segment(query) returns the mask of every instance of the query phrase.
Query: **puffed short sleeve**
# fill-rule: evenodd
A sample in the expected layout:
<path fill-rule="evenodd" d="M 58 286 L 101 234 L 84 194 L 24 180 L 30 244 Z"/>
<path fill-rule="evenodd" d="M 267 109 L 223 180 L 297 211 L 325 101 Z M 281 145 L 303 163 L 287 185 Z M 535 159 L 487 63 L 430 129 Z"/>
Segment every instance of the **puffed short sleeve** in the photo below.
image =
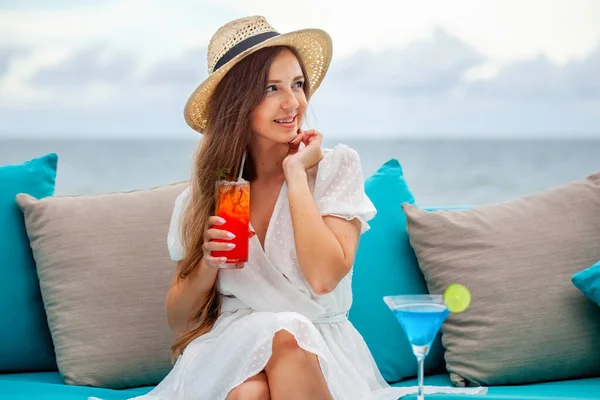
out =
<path fill-rule="evenodd" d="M 167 241 L 170 258 L 174 261 L 178 261 L 183 259 L 185 255 L 184 249 L 181 240 L 181 221 L 185 207 L 186 207 L 189 196 L 189 186 L 176 198 L 171 218 Z"/>
<path fill-rule="evenodd" d="M 335 216 L 349 220 L 356 218 L 361 222 L 361 235 L 370 229 L 368 221 L 375 217 L 377 211 L 374 205 L 364 191 L 364 182 L 360 158 L 356 151 L 345 145 L 340 144 L 332 149 L 327 151 L 319 164 L 314 191 L 314 197 L 321 214 Z"/>

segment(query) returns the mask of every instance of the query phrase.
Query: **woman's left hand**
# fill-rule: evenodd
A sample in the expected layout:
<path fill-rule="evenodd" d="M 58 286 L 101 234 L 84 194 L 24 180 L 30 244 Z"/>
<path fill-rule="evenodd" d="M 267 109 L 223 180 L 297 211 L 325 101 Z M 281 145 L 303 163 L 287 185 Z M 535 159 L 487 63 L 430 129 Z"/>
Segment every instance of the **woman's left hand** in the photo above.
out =
<path fill-rule="evenodd" d="M 302 168 L 305 172 L 317 165 L 323 157 L 323 153 L 321 147 L 323 138 L 321 133 L 315 129 L 304 131 L 299 129 L 297 137 L 290 142 L 290 147 L 287 155 L 283 162 L 284 170 L 291 168 Z M 300 144 L 302 143 L 306 144 L 304 148 L 300 149 Z"/>

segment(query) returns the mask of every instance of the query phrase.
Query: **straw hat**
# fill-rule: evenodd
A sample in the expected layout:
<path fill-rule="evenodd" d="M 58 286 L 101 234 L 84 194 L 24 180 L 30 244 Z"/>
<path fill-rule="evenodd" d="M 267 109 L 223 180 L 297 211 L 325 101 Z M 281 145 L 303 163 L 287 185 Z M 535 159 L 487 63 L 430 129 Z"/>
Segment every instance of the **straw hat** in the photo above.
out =
<path fill-rule="evenodd" d="M 208 76 L 193 92 L 185 105 L 184 114 L 187 124 L 193 129 L 202 133 L 206 124 L 207 105 L 213 92 L 222 78 L 233 66 L 245 57 L 264 47 L 278 46 L 283 45 L 295 48 L 298 52 L 306 67 L 310 84 L 309 98 L 320 85 L 330 65 L 332 53 L 332 43 L 331 38 L 325 31 L 318 29 L 306 29 L 280 34 L 261 16 L 251 16 L 229 22 L 218 29 L 211 39 L 208 48 Z"/>

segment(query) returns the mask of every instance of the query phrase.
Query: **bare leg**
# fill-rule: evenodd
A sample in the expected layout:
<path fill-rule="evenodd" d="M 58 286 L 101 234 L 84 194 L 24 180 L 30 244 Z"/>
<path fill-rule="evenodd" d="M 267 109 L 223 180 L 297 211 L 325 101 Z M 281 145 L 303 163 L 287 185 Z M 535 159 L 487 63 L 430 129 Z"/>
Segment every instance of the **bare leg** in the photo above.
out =
<path fill-rule="evenodd" d="M 227 400 L 271 400 L 267 378 L 267 377 L 264 371 L 252 377 L 251 377 L 241 384 L 230 391 L 226 399 Z"/>
<path fill-rule="evenodd" d="M 274 335 L 272 356 L 264 369 L 268 378 L 270 394 L 273 400 L 333 400 L 319 365 L 317 356 L 300 348 L 293 335 L 285 330 L 281 330 Z"/>

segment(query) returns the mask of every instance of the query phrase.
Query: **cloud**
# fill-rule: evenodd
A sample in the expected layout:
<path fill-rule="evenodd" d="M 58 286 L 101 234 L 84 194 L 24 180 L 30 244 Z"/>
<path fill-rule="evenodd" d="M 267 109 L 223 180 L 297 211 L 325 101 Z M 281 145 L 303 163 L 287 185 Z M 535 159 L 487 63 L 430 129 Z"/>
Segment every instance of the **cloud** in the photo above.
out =
<path fill-rule="evenodd" d="M 77 52 L 60 64 L 47 67 L 40 69 L 36 75 L 32 77 L 31 82 L 34 85 L 77 86 L 83 86 L 95 83 L 99 83 L 120 84 L 132 81 L 137 62 L 135 55 L 129 53 L 117 52 L 106 46 L 93 46 Z"/>
<path fill-rule="evenodd" d="M 0 45 L 0 80 L 7 73 L 10 64 L 14 58 L 25 52 L 18 48 L 13 48 L 9 47 L 3 48 Z"/>
<path fill-rule="evenodd" d="M 305 6 L 294 10 L 294 18 L 290 18 L 290 8 L 278 4 L 277 0 L 227 0 L 222 2 L 244 14 L 264 13 L 277 29 L 282 31 L 307 27 L 322 27 L 330 33 L 335 41 L 336 55 L 349 55 L 359 48 L 370 49 L 376 52 L 392 47 L 404 46 L 420 38 L 427 37 L 435 26 L 454 33 L 487 57 L 496 61 L 509 62 L 542 54 L 554 62 L 566 62 L 588 53 L 600 36 L 600 25 L 598 19 L 600 4 L 597 0 L 545 0 L 542 7 L 538 0 L 430 0 L 410 1 L 370 0 L 359 6 L 349 6 L 348 0 L 306 0 Z"/>
<path fill-rule="evenodd" d="M 567 67 L 569 80 L 572 88 L 571 92 L 574 97 L 589 98 L 593 98 L 600 99 L 600 41 L 594 53 L 584 60 L 573 62 Z"/>
<path fill-rule="evenodd" d="M 323 85 L 323 90 L 315 96 L 315 104 L 326 117 L 317 118 L 318 125 L 327 131 L 352 136 L 376 135 L 391 136 L 406 135 L 479 136 L 498 135 L 528 136 L 593 135 L 600 137 L 600 56 L 600 46 L 588 57 L 559 66 L 542 57 L 508 64 L 484 80 L 471 81 L 465 78 L 470 70 L 490 62 L 468 45 L 440 30 L 432 40 L 420 41 L 403 50 L 382 52 L 375 54 L 363 52 L 345 61 L 338 68 L 332 68 L 329 82 Z"/>
<path fill-rule="evenodd" d="M 398 96 L 413 96 L 430 95 L 446 92 L 460 83 L 463 76 L 468 69 L 482 62 L 484 58 L 474 49 L 458 38 L 440 29 L 436 29 L 431 38 L 414 42 L 402 49 L 390 49 L 375 53 L 362 51 L 332 67 L 331 72 L 337 85 L 350 84 L 353 89 L 376 94 L 384 94 Z"/>
<path fill-rule="evenodd" d="M 145 82 L 151 85 L 186 85 L 188 86 L 203 79 L 207 76 L 207 70 L 206 47 L 198 49 L 190 50 L 180 57 L 159 62 L 152 66 L 146 73 Z"/>
<path fill-rule="evenodd" d="M 358 52 L 344 59 L 334 59 L 329 73 L 313 100 L 308 117 L 309 126 L 319 128 L 330 137 L 390 136 L 427 135 L 458 136 L 571 134 L 600 135 L 600 46 L 590 56 L 558 66 L 542 56 L 501 66 L 496 73 L 475 81 L 466 78 L 470 71 L 491 62 L 473 47 L 445 30 L 437 29 L 433 35 L 400 48 Z M 205 47 L 196 47 L 175 56 L 168 56 L 144 68 L 141 54 L 97 45 L 79 50 L 60 62 L 45 66 L 24 83 L 33 91 L 43 89 L 52 91 L 52 95 L 22 108 L 0 108 L 3 132 L 11 133 L 76 134 L 80 136 L 170 136 L 188 137 L 195 134 L 186 126 L 182 116 L 183 107 L 189 95 L 207 74 Z M 25 118 L 34 113 L 37 118 Z"/>
<path fill-rule="evenodd" d="M 527 98 L 543 101 L 554 98 L 561 98 L 573 101 L 582 101 L 594 99 L 600 100 L 600 44 L 590 56 L 582 60 L 572 62 L 562 67 L 551 63 L 546 57 L 540 56 L 530 60 L 513 63 L 500 70 L 499 74 L 492 79 L 484 81 L 476 82 L 469 87 L 469 92 L 473 95 L 485 97 L 499 96 L 504 99 Z"/>

